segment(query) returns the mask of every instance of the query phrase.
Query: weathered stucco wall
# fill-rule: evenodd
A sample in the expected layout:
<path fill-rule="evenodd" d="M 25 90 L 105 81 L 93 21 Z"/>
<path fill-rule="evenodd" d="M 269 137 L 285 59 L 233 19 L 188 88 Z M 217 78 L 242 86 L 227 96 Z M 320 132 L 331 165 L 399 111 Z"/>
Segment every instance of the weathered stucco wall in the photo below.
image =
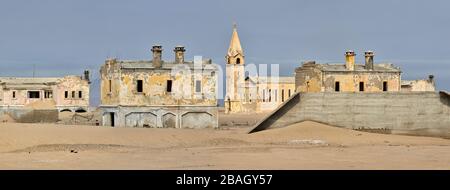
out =
<path fill-rule="evenodd" d="M 214 128 L 218 127 L 217 117 L 218 119 L 217 108 L 218 70 L 217 65 L 212 64 L 211 60 L 203 61 L 197 63 L 191 62 L 159 62 L 158 67 L 151 61 L 120 61 L 113 59 L 106 61 L 100 70 L 101 78 L 101 103 L 100 108 L 103 113 L 102 120 L 103 126 L 126 127 L 169 128 Z M 137 84 L 142 82 L 142 88 Z"/>
<path fill-rule="evenodd" d="M 399 72 L 380 72 L 368 70 L 366 71 L 321 71 L 316 64 L 308 63 L 296 69 L 296 88 L 298 92 L 335 92 L 335 83 L 339 81 L 339 87 L 341 92 L 358 92 L 360 82 L 364 82 L 364 92 L 379 92 L 383 91 L 383 82 L 387 82 L 387 91 L 400 91 L 400 82 L 401 80 Z"/>
<path fill-rule="evenodd" d="M 226 67 L 226 86 L 225 107 L 226 113 L 237 113 L 245 111 L 241 105 L 244 100 L 245 90 L 245 66 L 242 64 L 227 64 Z M 227 103 L 228 101 L 229 99 L 231 103 L 231 108 L 229 103 Z"/>
<path fill-rule="evenodd" d="M 27 78 L 13 77 L 1 80 L 0 81 L 0 105 L 3 109 L 10 108 L 31 107 L 37 109 L 44 109 L 55 108 L 59 110 L 70 109 L 68 110 L 75 111 L 81 109 L 87 112 L 89 105 L 89 80 L 79 76 L 71 75 L 59 78 Z M 32 98 L 28 97 L 28 91 L 39 92 L 39 98 L 35 97 Z M 67 91 L 67 97 L 65 96 Z"/>
<path fill-rule="evenodd" d="M 89 81 L 85 80 L 78 76 L 66 76 L 59 81 L 53 88 L 53 96 L 56 102 L 56 106 L 59 108 L 70 107 L 80 107 L 87 108 L 89 105 L 89 100 L 90 88 Z M 68 96 L 66 99 L 65 94 L 66 90 L 68 92 Z M 75 92 L 75 97 L 72 97 L 72 92 Z M 79 95 L 81 91 L 81 98 Z"/>
<path fill-rule="evenodd" d="M 324 78 L 323 87 L 325 92 L 331 92 L 335 91 L 335 82 L 340 82 L 340 91 L 345 92 L 359 92 L 359 86 L 360 82 L 364 82 L 364 92 L 379 92 L 383 91 L 383 82 L 387 82 L 387 91 L 400 91 L 400 75 L 396 73 L 382 73 L 384 72 L 377 73 L 355 72 L 346 73 L 342 72 L 343 73 L 335 72 L 332 73 L 328 72 L 324 72 Z"/>
<path fill-rule="evenodd" d="M 295 79 L 296 91 L 299 92 L 321 92 L 322 90 L 322 80 L 323 82 L 322 71 L 318 68 L 316 67 L 315 63 L 305 63 L 300 67 L 296 68 L 295 73 Z"/>
<path fill-rule="evenodd" d="M 443 92 L 411 92 L 405 93 L 397 92 L 375 93 L 328 93 L 300 93 L 291 98 L 288 102 L 265 119 L 255 127 L 252 131 L 257 131 L 269 128 L 283 127 L 295 123 L 307 120 L 315 121 L 341 127 L 366 130 L 380 130 L 392 133 L 410 134 L 440 136 L 450 137 L 450 95 Z"/>
<path fill-rule="evenodd" d="M 144 69 L 122 69 L 116 60 L 109 60 L 101 67 L 101 105 L 108 105 L 146 106 L 159 105 L 187 105 L 210 106 L 217 106 L 217 100 L 216 94 L 217 88 L 217 74 L 216 70 L 212 68 L 204 70 L 200 69 L 200 73 L 193 71 L 191 67 L 186 67 L 186 72 L 176 72 L 170 68 L 156 69 L 151 67 Z M 137 80 L 143 80 L 142 92 L 137 92 Z M 201 91 L 196 93 L 196 80 L 201 81 Z M 172 88 L 171 92 L 167 92 L 167 86 L 168 80 L 172 80 Z M 182 68 L 183 64 L 178 64 Z M 149 65 L 152 63 L 145 63 Z"/>
<path fill-rule="evenodd" d="M 402 81 L 401 91 L 407 92 L 426 91 L 435 91 L 435 84 L 433 80 L 427 79 L 429 80 L 410 80 Z"/>

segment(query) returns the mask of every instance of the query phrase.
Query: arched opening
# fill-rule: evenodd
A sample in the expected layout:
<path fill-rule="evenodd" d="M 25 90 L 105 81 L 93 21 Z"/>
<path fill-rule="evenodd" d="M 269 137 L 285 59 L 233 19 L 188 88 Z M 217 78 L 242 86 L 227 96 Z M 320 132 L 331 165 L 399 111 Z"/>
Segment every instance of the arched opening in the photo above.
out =
<path fill-rule="evenodd" d="M 237 58 L 236 60 L 236 64 L 240 64 L 240 58 Z"/>
<path fill-rule="evenodd" d="M 73 112 L 69 109 L 64 109 L 59 112 Z"/>
<path fill-rule="evenodd" d="M 74 112 L 79 113 L 86 113 L 87 111 L 83 109 L 79 108 L 81 109 L 78 109 Z"/>

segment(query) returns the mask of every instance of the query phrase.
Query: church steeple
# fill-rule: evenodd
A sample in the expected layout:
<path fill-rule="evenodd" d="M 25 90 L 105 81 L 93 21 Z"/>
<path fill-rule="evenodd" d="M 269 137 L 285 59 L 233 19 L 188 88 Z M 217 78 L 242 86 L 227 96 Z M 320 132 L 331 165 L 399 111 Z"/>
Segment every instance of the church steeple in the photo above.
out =
<path fill-rule="evenodd" d="M 238 34 L 237 29 L 236 23 L 233 24 L 233 29 L 232 36 L 230 42 L 230 43 L 226 57 L 226 60 L 227 64 L 244 64 L 244 55 L 243 51 Z"/>

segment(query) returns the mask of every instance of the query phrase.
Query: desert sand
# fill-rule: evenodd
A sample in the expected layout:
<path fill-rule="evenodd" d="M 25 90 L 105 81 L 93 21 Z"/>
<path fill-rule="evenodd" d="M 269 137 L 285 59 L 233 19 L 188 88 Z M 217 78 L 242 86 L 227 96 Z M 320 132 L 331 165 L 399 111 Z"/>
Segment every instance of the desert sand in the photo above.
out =
<path fill-rule="evenodd" d="M 438 138 L 367 133 L 334 127 L 312 122 L 303 122 L 282 128 L 267 130 L 252 134 L 246 134 L 250 128 L 206 129 L 159 129 L 137 128 L 115 128 L 92 126 L 76 126 L 52 124 L 38 124 L 0 123 L 0 169 L 224 169 L 228 170 L 237 169 L 450 169 L 450 140 Z"/>

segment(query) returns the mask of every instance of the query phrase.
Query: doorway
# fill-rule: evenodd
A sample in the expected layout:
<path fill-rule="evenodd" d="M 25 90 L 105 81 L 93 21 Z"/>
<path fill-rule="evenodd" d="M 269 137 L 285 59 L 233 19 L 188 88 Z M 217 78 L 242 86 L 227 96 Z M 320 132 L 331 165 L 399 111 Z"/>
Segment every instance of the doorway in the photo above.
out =
<path fill-rule="evenodd" d="M 111 127 L 115 127 L 115 116 L 114 112 L 110 112 L 111 126 Z"/>

